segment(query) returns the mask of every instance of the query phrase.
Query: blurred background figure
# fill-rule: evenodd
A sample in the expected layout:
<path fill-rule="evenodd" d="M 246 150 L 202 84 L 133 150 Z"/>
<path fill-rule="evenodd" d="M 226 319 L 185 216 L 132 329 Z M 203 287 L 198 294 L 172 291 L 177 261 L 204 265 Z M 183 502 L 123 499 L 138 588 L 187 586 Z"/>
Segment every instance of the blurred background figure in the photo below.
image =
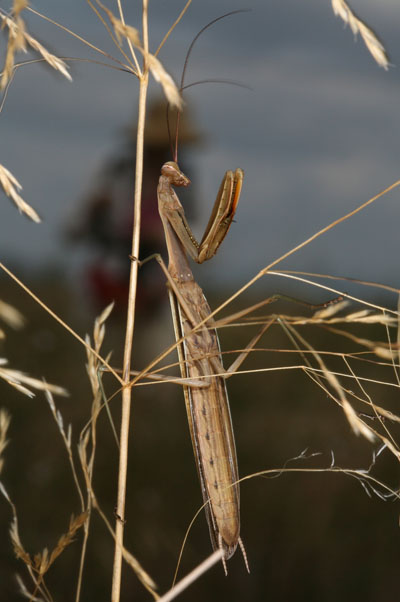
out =
<path fill-rule="evenodd" d="M 78 213 L 74 218 L 68 232 L 70 240 L 86 242 L 93 256 L 85 270 L 84 276 L 91 299 L 99 310 L 114 300 L 116 310 L 124 310 L 127 304 L 133 217 L 134 179 L 136 152 L 136 127 L 126 128 L 120 147 L 111 158 L 106 160 L 90 193 L 82 202 Z M 145 134 L 140 259 L 144 259 L 154 253 L 164 251 L 164 238 L 162 225 L 158 214 L 157 185 L 162 164 L 172 158 L 167 122 L 167 107 L 165 102 L 155 102 L 150 107 L 147 114 Z M 147 262 L 139 271 L 139 281 L 137 301 L 139 310 L 151 315 L 158 309 L 165 287 L 164 279 L 156 262 Z M 180 118 L 179 133 L 179 148 L 199 143 L 200 137 L 186 108 Z M 170 136 L 175 139 L 176 113 L 169 110 Z M 184 211 L 189 217 L 193 217 L 193 190 L 190 186 L 190 198 Z"/>

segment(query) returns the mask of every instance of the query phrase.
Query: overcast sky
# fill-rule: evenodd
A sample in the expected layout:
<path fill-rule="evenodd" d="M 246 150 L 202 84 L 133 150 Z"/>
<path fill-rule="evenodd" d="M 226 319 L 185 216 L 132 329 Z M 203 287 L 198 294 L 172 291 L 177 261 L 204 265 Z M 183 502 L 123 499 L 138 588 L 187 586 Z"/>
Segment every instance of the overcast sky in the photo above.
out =
<path fill-rule="evenodd" d="M 188 164 L 196 170 L 199 220 L 203 225 L 225 169 L 241 166 L 245 172 L 245 182 L 236 221 L 217 257 L 207 265 L 207 277 L 216 280 L 222 277 L 240 284 L 281 254 L 400 178 L 399 145 L 399 119 L 400 7 L 396 0 L 353 0 L 352 7 L 378 34 L 387 48 L 393 65 L 387 72 L 377 66 L 359 38 L 356 42 L 350 30 L 332 12 L 330 0 L 260 0 L 256 2 L 195 0 L 159 56 L 168 71 L 179 78 L 184 54 L 197 31 L 213 18 L 233 9 L 251 7 L 252 12 L 237 15 L 216 24 L 199 41 L 189 63 L 188 80 L 227 78 L 246 84 L 251 90 L 220 85 L 195 86 L 187 94 L 208 142 L 190 155 Z M 137 99 L 138 83 L 129 75 L 88 63 L 71 64 L 72 84 L 38 64 L 18 70 L 0 117 L 0 161 L 18 177 L 24 187 L 24 196 L 44 218 L 40 226 L 20 217 L 6 197 L 0 196 L 0 254 L 2 260 L 12 264 L 17 261 L 35 269 L 50 263 L 71 270 L 81 256 L 65 245 L 62 238 L 63 225 L 90 187 L 104 161 L 117 149 L 123 128 L 132 121 Z M 285 263 L 285 267 L 356 277 L 400 286 L 398 263 L 400 255 L 400 188 Z M 53 1 L 37 0 L 31 6 L 116 55 L 104 29 L 84 0 Z M 30 32 L 60 56 L 98 58 L 78 41 L 32 14 L 26 16 Z M 185 2 L 154 0 L 150 2 L 151 45 L 154 50 Z M 126 21 L 135 26 L 139 25 L 140 3 L 127 3 Z M 152 83 L 151 98 L 161 94 L 158 86 Z M 0 0 L 0 7 L 8 9 L 10 1 Z M 4 42 L 0 46 L 3 61 Z"/>

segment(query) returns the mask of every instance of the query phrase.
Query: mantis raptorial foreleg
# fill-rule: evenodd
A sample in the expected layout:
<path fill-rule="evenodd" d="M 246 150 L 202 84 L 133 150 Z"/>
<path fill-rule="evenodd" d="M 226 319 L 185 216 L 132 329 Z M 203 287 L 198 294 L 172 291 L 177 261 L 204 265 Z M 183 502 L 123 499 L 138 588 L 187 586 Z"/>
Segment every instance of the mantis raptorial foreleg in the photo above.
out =
<path fill-rule="evenodd" d="M 244 552 L 244 548 L 240 538 L 240 501 L 236 452 L 229 406 L 225 385 L 224 372 L 217 335 L 209 306 L 201 289 L 195 281 L 187 259 L 186 252 L 197 262 L 201 263 L 214 255 L 231 225 L 242 187 L 243 173 L 241 169 L 226 173 L 219 190 L 212 214 L 201 242 L 197 243 L 186 220 L 182 206 L 172 186 L 188 186 L 190 182 L 175 162 L 168 162 L 162 167 L 158 188 L 159 213 L 163 223 L 169 259 L 168 271 L 172 282 L 171 304 L 176 317 L 174 322 L 177 339 L 182 341 L 179 351 L 182 378 L 206 378 L 209 384 L 207 388 L 184 386 L 185 398 L 190 431 L 206 510 L 213 549 L 221 548 L 224 552 L 224 562 L 234 554 L 238 543 Z"/>

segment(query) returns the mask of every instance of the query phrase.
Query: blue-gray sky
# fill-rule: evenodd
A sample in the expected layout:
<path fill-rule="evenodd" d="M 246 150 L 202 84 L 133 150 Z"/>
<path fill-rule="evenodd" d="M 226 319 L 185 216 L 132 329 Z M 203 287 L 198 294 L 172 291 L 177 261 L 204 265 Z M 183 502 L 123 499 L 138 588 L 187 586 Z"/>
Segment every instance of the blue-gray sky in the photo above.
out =
<path fill-rule="evenodd" d="M 251 90 L 220 85 L 197 86 L 187 93 L 208 143 L 191 154 L 189 164 L 197 169 L 199 222 L 205 222 L 224 170 L 241 166 L 245 172 L 245 183 L 236 221 L 217 257 L 207 265 L 207 279 L 244 282 L 262 267 L 333 220 L 352 209 L 400 177 L 399 148 L 399 115 L 400 9 L 396 0 L 354 0 L 350 6 L 376 31 L 388 49 L 393 66 L 386 72 L 377 66 L 359 38 L 356 43 L 350 30 L 332 13 L 330 0 L 230 1 L 195 0 L 159 56 L 168 71 L 179 78 L 184 54 L 196 32 L 208 21 L 227 11 L 249 6 L 253 11 L 219 22 L 200 39 L 190 60 L 188 80 L 225 77 L 248 85 Z M 67 269 L 78 264 L 81 256 L 64 246 L 62 232 L 79 199 L 87 192 L 104 160 L 117 148 L 122 129 L 131 122 L 137 99 L 138 84 L 133 77 L 88 63 L 71 64 L 72 84 L 39 64 L 18 70 L 0 117 L 0 161 L 18 177 L 24 187 L 23 195 L 44 218 L 40 226 L 23 219 L 5 197 L 0 198 L 0 255 L 5 262 L 18 261 L 34 269 L 58 262 Z M 351 276 L 398 285 L 400 189 L 285 262 L 285 267 Z M 84 0 L 57 3 L 39 0 L 31 5 L 99 46 L 116 54 L 103 27 Z M 31 14 L 27 18 L 30 32 L 60 56 L 97 58 L 78 41 Z M 150 3 L 151 46 L 154 50 L 185 2 L 154 0 Z M 139 25 L 140 3 L 126 2 L 128 23 Z M 151 98 L 161 94 L 157 84 L 151 84 Z M 7 9 L 10 3 L 1 1 L 0 6 Z M 4 43 L 0 45 L 0 53 L 4 57 Z"/>

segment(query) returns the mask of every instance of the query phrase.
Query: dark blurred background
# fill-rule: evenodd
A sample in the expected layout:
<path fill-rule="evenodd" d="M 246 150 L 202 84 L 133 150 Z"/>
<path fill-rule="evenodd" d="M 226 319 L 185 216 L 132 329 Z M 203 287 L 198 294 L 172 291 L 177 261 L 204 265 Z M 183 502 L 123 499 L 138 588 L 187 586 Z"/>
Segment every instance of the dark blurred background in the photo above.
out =
<path fill-rule="evenodd" d="M 224 77 L 249 85 L 251 90 L 218 84 L 192 87 L 186 95 L 191 111 L 189 137 L 180 157 L 195 186 L 186 198 L 190 220 L 203 230 L 224 170 L 241 166 L 245 172 L 245 184 L 237 218 L 217 257 L 195 271 L 213 308 L 270 261 L 398 179 L 398 72 L 394 66 L 387 73 L 377 66 L 361 42 L 333 16 L 330 3 L 288 1 L 277 3 L 252 2 L 252 11 L 218 23 L 199 40 L 189 64 L 188 81 Z M 112 365 L 121 365 L 125 312 L 126 231 L 117 226 L 129 224 L 129 203 L 113 214 L 112 199 L 129 200 L 129 177 L 138 85 L 130 76 L 95 65 L 72 62 L 72 84 L 39 64 L 22 68 L 17 73 L 0 116 L 0 161 L 22 181 L 24 197 L 40 212 L 44 223 L 35 225 L 20 216 L 6 198 L 1 198 L 0 258 L 81 335 L 92 331 L 94 318 L 112 296 L 118 303 L 108 323 L 104 352 L 113 351 Z M 274 479 L 252 479 L 242 485 L 242 532 L 252 573 L 247 576 L 239 553 L 230 561 L 228 579 L 218 565 L 195 584 L 180 599 L 325 600 L 396 600 L 399 556 L 398 505 L 369 497 L 358 483 L 345 475 L 298 473 Z M 133 409 L 128 488 L 126 544 L 164 591 L 169 587 L 185 531 L 201 502 L 181 390 L 173 385 L 138 388 Z M 375 447 L 352 434 L 341 410 L 303 374 L 280 371 L 234 377 L 228 382 L 241 475 L 281 466 L 307 448 L 323 455 L 294 465 L 309 468 L 330 466 L 332 449 L 338 466 L 367 469 Z M 62 441 L 42 394 L 31 401 L 0 382 L 2 404 L 13 415 L 2 479 L 17 507 L 22 541 L 30 553 L 53 547 L 79 506 Z M 5 276 L 0 277 L 0 298 L 18 308 L 28 319 L 24 330 L 8 331 L 0 351 L 12 366 L 66 387 L 71 397 L 56 401 L 66 423 L 72 423 L 75 438 L 89 417 L 91 398 L 82 347 Z M 394 191 L 358 217 L 334 230 L 285 263 L 284 267 L 374 280 L 398 287 L 398 192 Z M 140 368 L 174 339 L 163 277 L 152 266 L 142 282 L 133 367 Z M 214 17 L 244 5 L 237 2 L 206 2 L 194 4 L 159 55 L 166 68 L 179 80 L 185 51 L 198 30 Z M 113 544 L 100 519 L 94 516 L 82 599 L 109 599 Z M 72 0 L 68 3 L 37 2 L 34 7 L 115 55 L 107 35 L 87 4 Z M 105 415 L 100 418 L 94 487 L 98 498 L 110 519 L 115 505 L 118 455 Z M 397 2 L 352 2 L 352 6 L 382 38 L 395 65 L 399 62 L 399 10 Z M 7 533 L 11 516 L 7 503 L 0 502 L 0 600 L 17 600 L 14 572 L 25 573 L 21 563 L 14 560 Z M 98 57 L 58 29 L 32 15 L 27 17 L 30 32 L 61 57 Z M 73 599 L 80 535 L 50 571 L 47 582 L 57 601 Z M 316 304 L 329 294 L 267 277 L 242 297 L 230 311 L 250 305 L 275 291 L 286 292 Z M 205 517 L 198 517 L 183 556 L 182 576 L 211 552 Z M 155 48 L 179 11 L 181 4 L 153 2 L 150 7 L 151 45 Z M 162 134 L 147 156 L 149 205 L 165 153 Z M 234 328 L 221 331 L 222 349 L 243 348 L 254 331 Z M 374 469 L 379 477 L 396 489 L 399 465 L 384 453 Z M 299 357 L 270 353 L 256 356 L 253 367 L 301 364 Z M 304 332 L 317 347 L 350 351 L 358 348 L 308 329 Z M 338 287 L 395 309 L 396 298 L 345 284 Z M 145 220 L 149 249 L 163 245 L 154 210 L 149 210 Z M 149 599 L 135 577 L 125 570 L 123 599 Z M 379 386 L 372 390 L 377 403 L 396 411 L 396 395 Z M 277 327 L 263 341 L 264 348 L 290 347 Z M 139 6 L 127 6 L 127 21 L 136 26 L 140 18 Z M 385 340 L 384 330 L 359 331 L 367 338 Z M 161 90 L 152 83 L 150 101 L 157 104 Z M 116 389 L 112 379 L 104 379 L 108 394 Z M 116 400 L 112 409 L 118 426 L 120 409 Z M 287 303 L 280 309 L 299 313 Z"/>

